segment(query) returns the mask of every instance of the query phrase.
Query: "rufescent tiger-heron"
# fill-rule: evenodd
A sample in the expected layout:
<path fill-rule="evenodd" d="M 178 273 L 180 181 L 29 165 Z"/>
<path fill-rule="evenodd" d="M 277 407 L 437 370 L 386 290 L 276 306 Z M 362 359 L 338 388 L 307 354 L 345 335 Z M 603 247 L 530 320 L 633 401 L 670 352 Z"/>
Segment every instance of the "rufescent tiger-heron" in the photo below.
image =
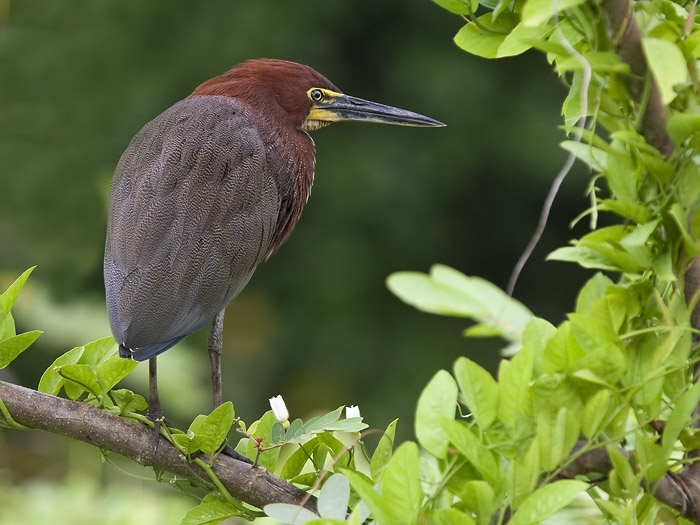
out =
<path fill-rule="evenodd" d="M 107 308 L 111 329 L 122 357 L 149 361 L 150 419 L 162 421 L 156 378 L 156 356 L 213 320 L 209 341 L 215 407 L 222 403 L 220 368 L 224 307 L 245 287 L 258 265 L 272 255 L 290 236 L 308 199 L 314 177 L 315 146 L 308 133 L 336 121 L 361 121 L 414 126 L 444 126 L 440 122 L 419 114 L 346 95 L 311 67 L 283 60 L 257 59 L 238 64 L 227 72 L 203 83 L 189 96 L 153 119 L 134 137 L 119 162 L 111 183 L 104 267 Z"/>

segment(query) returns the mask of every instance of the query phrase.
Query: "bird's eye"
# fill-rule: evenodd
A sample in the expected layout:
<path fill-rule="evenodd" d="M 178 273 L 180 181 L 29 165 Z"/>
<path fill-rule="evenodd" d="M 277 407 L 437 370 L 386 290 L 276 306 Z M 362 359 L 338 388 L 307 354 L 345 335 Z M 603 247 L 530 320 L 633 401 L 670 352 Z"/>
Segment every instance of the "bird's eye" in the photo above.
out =
<path fill-rule="evenodd" d="M 311 99 L 317 102 L 321 101 L 323 98 L 323 92 L 319 89 L 313 89 L 310 93 Z"/>

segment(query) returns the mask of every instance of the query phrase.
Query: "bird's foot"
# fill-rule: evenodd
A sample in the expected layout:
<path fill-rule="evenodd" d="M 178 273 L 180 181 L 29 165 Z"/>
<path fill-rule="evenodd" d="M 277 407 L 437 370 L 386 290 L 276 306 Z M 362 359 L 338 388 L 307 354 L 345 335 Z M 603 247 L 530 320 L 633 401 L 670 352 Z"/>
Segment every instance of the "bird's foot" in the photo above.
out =
<path fill-rule="evenodd" d="M 153 423 L 154 428 L 152 440 L 153 444 L 153 454 L 156 455 L 159 442 L 161 425 L 172 426 L 165 417 L 160 406 L 152 407 L 150 405 L 146 413 L 146 417 Z"/>

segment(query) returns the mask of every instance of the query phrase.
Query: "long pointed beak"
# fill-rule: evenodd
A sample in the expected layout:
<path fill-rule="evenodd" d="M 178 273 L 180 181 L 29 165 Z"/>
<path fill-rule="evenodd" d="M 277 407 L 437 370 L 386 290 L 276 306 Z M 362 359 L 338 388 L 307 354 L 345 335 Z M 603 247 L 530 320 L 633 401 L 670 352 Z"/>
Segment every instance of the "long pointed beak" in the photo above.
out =
<path fill-rule="evenodd" d="M 396 125 L 434 127 L 446 126 L 442 122 L 414 112 L 370 101 L 348 95 L 344 95 L 336 100 L 328 109 L 332 111 L 339 117 L 338 120 L 361 121 L 392 124 Z"/>
<path fill-rule="evenodd" d="M 333 93 L 333 97 L 316 103 L 313 107 L 307 120 L 311 120 L 327 122 L 344 121 L 360 121 L 382 123 L 407 126 L 434 127 L 441 127 L 446 125 L 436 120 L 417 113 L 351 96 L 339 93 Z"/>

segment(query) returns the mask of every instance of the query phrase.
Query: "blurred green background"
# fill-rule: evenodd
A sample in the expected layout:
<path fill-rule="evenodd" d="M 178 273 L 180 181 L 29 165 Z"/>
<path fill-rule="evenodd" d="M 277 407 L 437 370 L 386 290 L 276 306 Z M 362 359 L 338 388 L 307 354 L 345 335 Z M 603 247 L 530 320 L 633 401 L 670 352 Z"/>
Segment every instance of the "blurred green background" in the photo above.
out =
<path fill-rule="evenodd" d="M 320 71 L 347 93 L 423 113 L 447 123 L 443 129 L 400 128 L 357 123 L 337 124 L 312 134 L 317 146 L 316 180 L 311 198 L 291 240 L 255 274 L 247 289 L 228 307 L 225 326 L 224 394 L 248 423 L 268 409 L 268 398 L 282 393 L 293 417 L 305 417 L 343 405 L 358 404 L 369 426 L 382 428 L 399 416 L 398 437 L 412 438 L 413 410 L 421 388 L 439 368 L 450 368 L 458 356 L 467 355 L 493 370 L 498 358 L 499 343 L 462 338 L 463 321 L 419 313 L 394 298 L 383 285 L 387 274 L 402 270 L 426 270 L 437 261 L 505 287 L 510 271 L 534 229 L 547 188 L 563 161 L 560 106 L 566 93 L 542 56 L 536 53 L 495 62 L 464 54 L 451 40 L 464 21 L 427 0 L 346 2 L 261 0 L 150 1 L 136 0 L 0 0 L 0 284 L 3 288 L 29 266 L 38 265 L 15 308 L 18 330 L 45 330 L 36 344 L 0 374 L 0 378 L 35 388 L 41 373 L 65 350 L 109 334 L 104 305 L 102 265 L 108 185 L 117 160 L 133 135 L 147 122 L 192 91 L 199 83 L 250 57 L 274 57 L 306 63 Z M 39 507 L 12 510 L 13 495 L 55 490 L 78 493 L 85 480 L 98 480 L 107 492 L 143 500 L 138 483 L 100 468 L 98 452 L 52 436 L 2 430 L 0 438 L 0 523 L 40 523 Z M 573 236 L 566 226 L 587 204 L 584 192 L 587 179 L 582 169 L 570 176 L 557 199 L 546 235 L 521 277 L 515 295 L 539 315 L 557 324 L 571 307 L 585 273 L 569 265 L 542 262 L 547 253 Z M 197 414 L 211 410 L 205 330 L 189 338 L 159 359 L 161 395 L 165 413 L 174 422 L 185 426 Z M 148 483 L 160 501 L 175 502 L 155 518 L 80 517 L 75 505 L 66 510 L 67 523 L 176 523 L 191 502 L 166 487 Z M 146 364 L 139 366 L 126 385 L 145 394 Z"/>

